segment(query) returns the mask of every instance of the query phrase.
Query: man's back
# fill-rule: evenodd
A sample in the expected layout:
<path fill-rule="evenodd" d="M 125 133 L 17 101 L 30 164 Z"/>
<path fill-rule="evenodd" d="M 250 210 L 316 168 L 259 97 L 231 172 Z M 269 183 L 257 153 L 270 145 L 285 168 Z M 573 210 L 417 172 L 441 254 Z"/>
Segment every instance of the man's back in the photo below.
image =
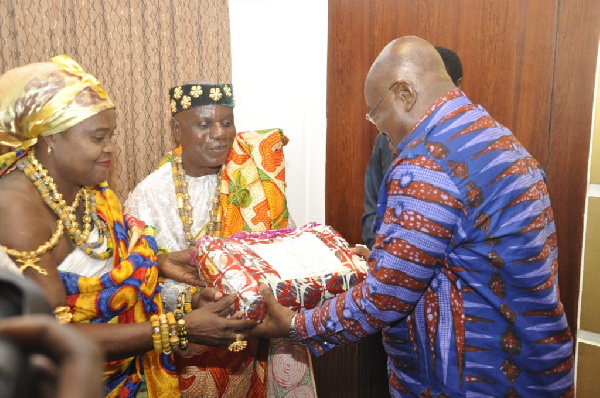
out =
<path fill-rule="evenodd" d="M 521 396 L 559 396 L 572 386 L 572 339 L 558 294 L 556 233 L 544 174 L 539 165 L 508 130 L 492 119 L 483 108 L 473 105 L 457 89 L 447 95 L 399 146 L 402 150 L 386 178 L 387 198 L 380 198 L 378 221 L 380 225 L 373 255 L 383 267 L 378 270 L 378 282 L 368 286 L 382 295 L 375 303 L 386 303 L 392 311 L 417 303 L 405 320 L 384 329 L 384 344 L 389 355 L 397 361 L 390 379 L 392 390 L 420 393 L 427 387 L 434 397 L 441 392 L 454 396 L 469 394 L 501 396 L 517 393 Z"/>

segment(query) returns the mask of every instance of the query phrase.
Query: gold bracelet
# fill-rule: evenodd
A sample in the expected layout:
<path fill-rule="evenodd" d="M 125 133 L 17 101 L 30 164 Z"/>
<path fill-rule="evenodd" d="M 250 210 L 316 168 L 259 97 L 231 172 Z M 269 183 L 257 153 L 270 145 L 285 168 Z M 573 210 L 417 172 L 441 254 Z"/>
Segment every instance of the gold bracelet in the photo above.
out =
<path fill-rule="evenodd" d="M 198 290 L 199 289 L 195 286 L 191 286 L 187 288 L 185 292 L 185 296 L 184 313 L 188 313 L 192 311 L 192 300 L 193 296 Z"/>
<path fill-rule="evenodd" d="M 169 327 L 169 341 L 171 349 L 171 350 L 175 350 L 179 345 L 180 344 L 180 340 L 178 334 L 177 321 L 176 323 L 175 317 L 173 313 L 167 313 L 166 315 Z"/>
<path fill-rule="evenodd" d="M 169 327 L 167 319 L 165 314 L 160 314 L 159 318 L 160 322 L 161 340 L 162 348 L 162 352 L 165 354 L 171 354 L 171 348 L 169 340 Z"/>
<path fill-rule="evenodd" d="M 152 328 L 152 335 L 154 351 L 158 353 L 162 352 L 162 340 L 161 333 L 159 316 L 155 314 L 153 314 L 150 318 L 150 320 Z"/>
<path fill-rule="evenodd" d="M 56 307 L 53 313 L 57 319 L 60 324 L 72 323 L 71 322 L 73 317 L 70 311 L 72 309 L 68 306 L 58 306 L 60 307 Z"/>

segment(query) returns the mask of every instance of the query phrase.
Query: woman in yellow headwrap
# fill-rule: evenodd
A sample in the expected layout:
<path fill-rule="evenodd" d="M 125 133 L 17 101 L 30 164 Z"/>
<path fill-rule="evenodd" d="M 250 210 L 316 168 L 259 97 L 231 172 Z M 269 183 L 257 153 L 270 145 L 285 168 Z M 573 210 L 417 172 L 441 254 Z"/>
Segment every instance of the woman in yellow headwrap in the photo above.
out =
<path fill-rule="evenodd" d="M 11 70 L 0 77 L 0 144 L 15 149 L 0 157 L 0 262 L 12 262 L 26 277 L 37 281 L 55 308 L 56 317 L 63 323 L 73 323 L 100 343 L 106 351 L 108 361 L 105 365 L 105 392 L 107 396 L 136 396 L 145 378 L 149 396 L 177 396 L 178 390 L 170 348 L 186 347 L 186 339 L 201 344 L 226 347 L 236 340 L 236 333 L 253 326 L 253 322 L 224 318 L 234 298 L 229 297 L 188 312 L 178 325 L 172 316 L 152 317 L 164 313 L 157 281 L 160 275 L 194 284 L 200 284 L 196 273 L 182 266 L 189 261 L 189 252 L 183 251 L 158 256 L 155 240 L 139 221 L 124 215 L 119 201 L 106 184 L 114 147 L 112 136 L 116 126 L 115 108 L 96 78 L 84 72 L 78 64 L 67 56 L 57 56 L 50 62 L 32 64 Z M 130 242 L 135 229 L 145 231 Z M 195 305 L 202 301 L 197 293 L 193 298 Z M 248 336 L 244 331 L 237 338 Z M 203 294 L 209 301 L 211 294 Z"/>

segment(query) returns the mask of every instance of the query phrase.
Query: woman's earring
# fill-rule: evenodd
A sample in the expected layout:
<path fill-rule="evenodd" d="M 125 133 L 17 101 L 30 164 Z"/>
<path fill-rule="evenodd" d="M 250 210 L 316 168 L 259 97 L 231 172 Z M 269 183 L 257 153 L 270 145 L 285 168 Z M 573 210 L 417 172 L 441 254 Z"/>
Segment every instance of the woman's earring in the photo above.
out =
<path fill-rule="evenodd" d="M 52 150 L 52 149 L 50 145 L 48 145 L 47 148 L 47 153 L 50 157 Z"/>

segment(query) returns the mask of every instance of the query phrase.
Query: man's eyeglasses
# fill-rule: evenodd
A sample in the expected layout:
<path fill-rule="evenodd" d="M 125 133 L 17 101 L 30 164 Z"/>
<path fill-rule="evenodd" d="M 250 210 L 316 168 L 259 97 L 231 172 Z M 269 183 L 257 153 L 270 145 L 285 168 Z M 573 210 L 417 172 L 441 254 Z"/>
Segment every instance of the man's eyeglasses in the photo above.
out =
<path fill-rule="evenodd" d="M 373 124 L 375 124 L 375 122 L 372 116 L 374 112 L 384 99 L 387 95 L 399 82 L 397 80 L 396 82 L 392 84 L 389 88 L 376 103 L 366 115 L 366 120 L 367 120 Z"/>

